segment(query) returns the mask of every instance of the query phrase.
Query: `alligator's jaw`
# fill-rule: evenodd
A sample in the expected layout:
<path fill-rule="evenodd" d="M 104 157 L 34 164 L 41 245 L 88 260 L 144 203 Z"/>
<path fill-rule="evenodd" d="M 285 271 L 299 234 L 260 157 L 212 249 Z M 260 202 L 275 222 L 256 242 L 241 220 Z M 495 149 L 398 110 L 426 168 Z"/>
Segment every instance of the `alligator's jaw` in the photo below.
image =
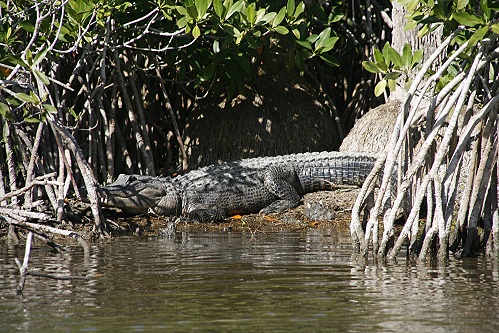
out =
<path fill-rule="evenodd" d="M 102 188 L 103 196 L 102 201 L 105 206 L 117 208 L 126 213 L 135 214 L 144 214 L 150 212 L 165 195 L 164 189 L 152 186 L 137 181 L 126 184 L 111 184 Z"/>

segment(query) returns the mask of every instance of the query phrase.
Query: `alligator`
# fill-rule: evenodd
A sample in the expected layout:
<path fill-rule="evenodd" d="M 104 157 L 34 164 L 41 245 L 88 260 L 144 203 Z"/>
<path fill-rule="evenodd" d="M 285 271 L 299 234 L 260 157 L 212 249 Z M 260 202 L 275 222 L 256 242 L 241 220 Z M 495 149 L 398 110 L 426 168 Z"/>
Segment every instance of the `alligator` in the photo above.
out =
<path fill-rule="evenodd" d="M 152 213 L 159 215 L 187 216 L 200 221 L 218 221 L 237 214 L 261 213 L 265 214 L 276 213 L 298 206 L 303 194 L 323 190 L 331 190 L 343 185 L 361 186 L 374 165 L 377 154 L 349 152 L 315 152 L 284 155 L 280 156 L 251 158 L 202 167 L 176 177 L 156 177 L 141 175 L 120 175 L 115 182 L 102 187 L 103 202 L 106 206 L 118 208 L 123 212 L 135 214 Z"/>

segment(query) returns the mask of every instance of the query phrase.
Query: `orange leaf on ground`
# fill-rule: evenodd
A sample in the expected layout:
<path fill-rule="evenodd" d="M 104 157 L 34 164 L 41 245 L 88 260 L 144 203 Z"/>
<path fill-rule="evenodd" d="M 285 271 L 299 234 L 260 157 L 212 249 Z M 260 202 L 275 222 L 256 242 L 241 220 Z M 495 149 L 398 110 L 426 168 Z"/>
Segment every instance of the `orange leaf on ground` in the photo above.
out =
<path fill-rule="evenodd" d="M 278 219 L 268 216 L 264 216 L 265 219 L 269 221 L 274 221 Z"/>
<path fill-rule="evenodd" d="M 243 217 L 240 215 L 235 215 L 230 217 L 233 219 L 240 219 Z"/>

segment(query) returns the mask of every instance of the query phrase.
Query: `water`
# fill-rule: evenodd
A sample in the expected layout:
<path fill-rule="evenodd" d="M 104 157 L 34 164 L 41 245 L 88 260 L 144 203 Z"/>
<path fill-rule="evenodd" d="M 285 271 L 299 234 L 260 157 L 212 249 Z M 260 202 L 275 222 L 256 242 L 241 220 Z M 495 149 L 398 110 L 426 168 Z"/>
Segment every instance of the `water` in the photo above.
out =
<path fill-rule="evenodd" d="M 66 255 L 53 254 L 44 246 L 34 246 L 29 268 L 51 273 L 89 276 L 89 280 L 55 280 L 28 276 L 23 296 L 16 295 L 15 290 L 19 277 L 14 257 L 22 260 L 24 248 L 12 248 L 0 242 L 0 332 L 402 332 L 499 332 L 499 313 L 498 264 L 489 259 L 450 260 L 448 265 L 439 268 L 430 264 L 423 266 L 403 260 L 386 263 L 363 262 L 352 256 L 348 234 L 345 230 L 312 230 L 298 233 L 244 234 L 185 233 L 175 239 L 147 238 L 119 238 L 91 245 L 91 257 L 84 261 L 82 250 L 75 245 Z"/>

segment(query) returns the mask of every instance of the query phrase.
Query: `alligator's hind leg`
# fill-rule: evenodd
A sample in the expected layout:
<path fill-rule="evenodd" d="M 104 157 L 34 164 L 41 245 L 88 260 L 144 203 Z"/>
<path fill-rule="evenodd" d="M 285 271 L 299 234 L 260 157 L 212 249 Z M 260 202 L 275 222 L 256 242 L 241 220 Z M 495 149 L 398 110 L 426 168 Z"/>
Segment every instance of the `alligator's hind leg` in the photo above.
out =
<path fill-rule="evenodd" d="M 278 213 L 290 208 L 296 207 L 300 201 L 300 196 L 292 184 L 298 184 L 299 182 L 294 168 L 290 165 L 283 165 L 279 166 L 271 166 L 265 169 L 261 175 L 263 183 L 267 190 L 277 197 L 278 199 L 260 211 L 260 212 L 265 214 L 270 213 Z"/>

